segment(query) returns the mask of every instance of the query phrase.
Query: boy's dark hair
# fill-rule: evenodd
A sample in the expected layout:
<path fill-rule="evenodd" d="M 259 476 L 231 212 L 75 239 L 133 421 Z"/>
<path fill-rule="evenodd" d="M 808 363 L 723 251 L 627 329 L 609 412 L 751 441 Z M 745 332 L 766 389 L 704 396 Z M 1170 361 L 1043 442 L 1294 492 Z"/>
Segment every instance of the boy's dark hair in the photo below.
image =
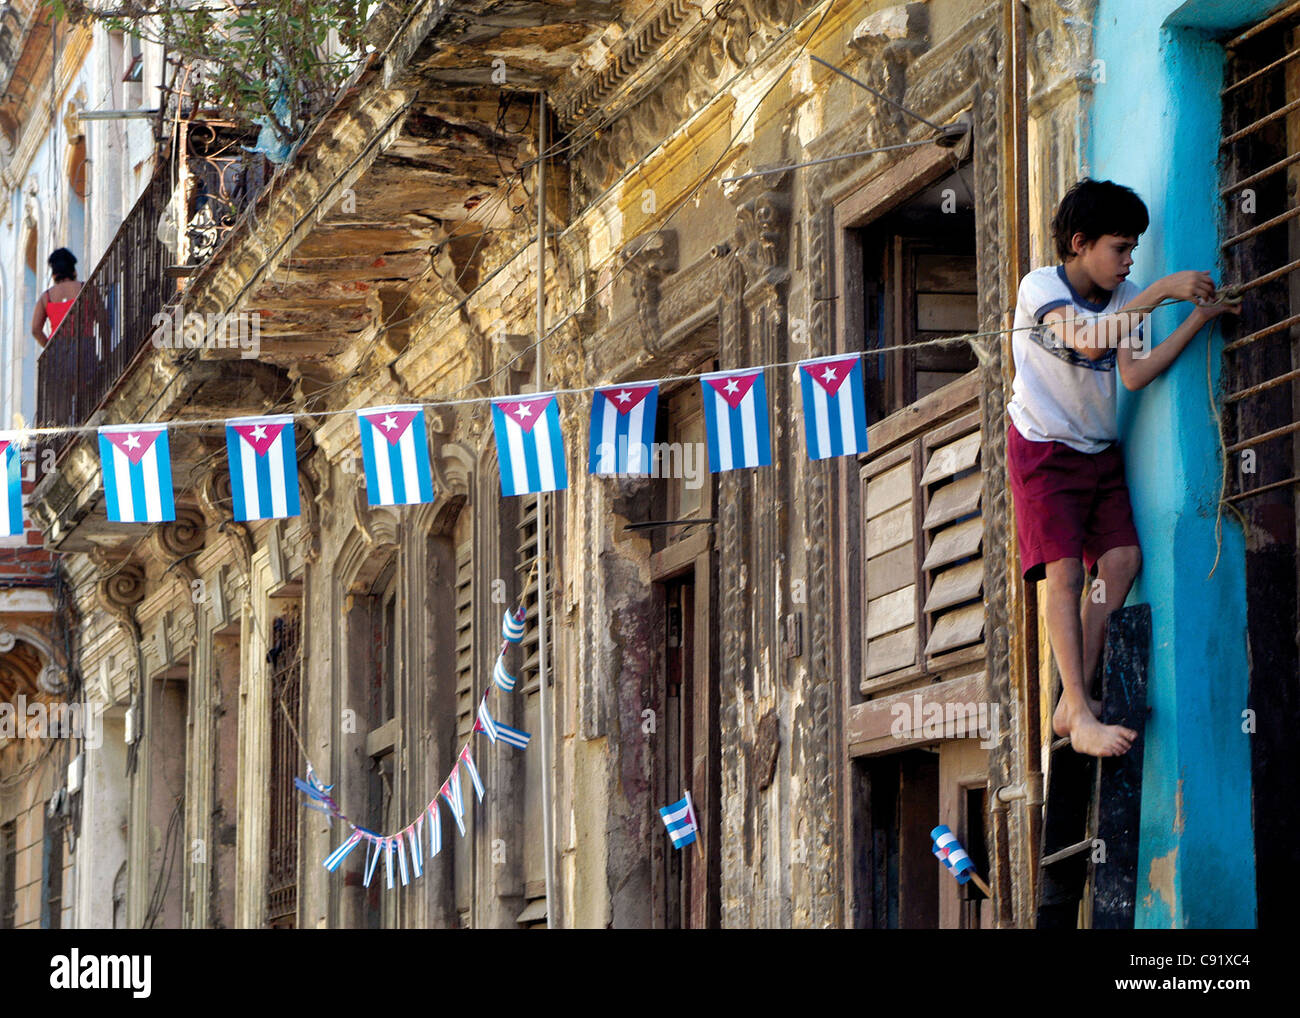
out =
<path fill-rule="evenodd" d="M 1074 255 L 1070 242 L 1075 233 L 1082 233 L 1090 243 L 1106 234 L 1130 237 L 1139 237 L 1149 227 L 1149 213 L 1144 203 L 1132 189 L 1112 182 L 1084 178 L 1072 186 L 1060 202 L 1052 226 L 1058 257 L 1064 262 Z"/>
<path fill-rule="evenodd" d="M 76 276 L 76 258 L 67 248 L 58 248 L 50 254 L 48 261 L 55 282 L 63 280 L 74 280 Z"/>

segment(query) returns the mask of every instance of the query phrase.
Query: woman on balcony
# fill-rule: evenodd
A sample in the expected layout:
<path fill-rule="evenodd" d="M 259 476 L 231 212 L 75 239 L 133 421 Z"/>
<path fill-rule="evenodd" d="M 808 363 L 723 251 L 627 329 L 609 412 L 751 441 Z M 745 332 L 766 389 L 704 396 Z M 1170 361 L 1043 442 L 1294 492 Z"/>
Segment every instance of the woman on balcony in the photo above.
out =
<path fill-rule="evenodd" d="M 44 329 L 46 321 L 50 324 L 49 338 L 52 338 L 80 291 L 83 284 L 76 279 L 76 258 L 67 248 L 59 248 L 50 255 L 48 261 L 54 280 L 53 285 L 41 294 L 36 301 L 31 327 L 33 335 L 39 346 L 44 347 L 48 341 Z"/>

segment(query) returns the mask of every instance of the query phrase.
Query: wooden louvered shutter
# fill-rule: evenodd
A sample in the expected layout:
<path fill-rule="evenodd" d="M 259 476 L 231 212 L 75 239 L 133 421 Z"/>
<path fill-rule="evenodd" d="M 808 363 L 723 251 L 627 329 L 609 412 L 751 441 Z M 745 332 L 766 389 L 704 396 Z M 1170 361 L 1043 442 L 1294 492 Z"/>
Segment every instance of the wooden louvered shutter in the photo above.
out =
<path fill-rule="evenodd" d="M 538 553 L 539 496 L 531 495 L 521 499 L 518 531 L 517 562 L 518 575 L 527 585 L 522 594 L 522 600 L 527 612 L 526 630 L 521 646 L 523 663 L 520 669 L 518 690 L 523 708 L 517 722 L 534 737 L 522 759 L 524 785 L 523 872 L 525 908 L 516 919 L 522 926 L 545 926 L 546 917 L 542 787 L 540 684 L 539 598 L 538 577 L 533 569 Z M 550 668 L 554 668 L 553 639 L 548 639 L 548 660 Z M 548 559 L 548 585 L 553 588 L 553 559 Z"/>
<path fill-rule="evenodd" d="M 457 705 L 456 746 L 460 746 L 470 739 L 477 707 L 474 660 L 474 599 L 472 539 L 460 540 L 456 548 L 455 610 L 456 670 L 456 701 Z M 451 850 L 453 858 L 456 909 L 463 929 L 472 925 L 473 885 L 473 856 L 468 847 L 459 841 L 452 819 L 440 803 L 444 852 Z M 457 526 L 457 537 L 471 528 Z M 469 522 L 469 513 L 462 513 L 461 520 Z"/>

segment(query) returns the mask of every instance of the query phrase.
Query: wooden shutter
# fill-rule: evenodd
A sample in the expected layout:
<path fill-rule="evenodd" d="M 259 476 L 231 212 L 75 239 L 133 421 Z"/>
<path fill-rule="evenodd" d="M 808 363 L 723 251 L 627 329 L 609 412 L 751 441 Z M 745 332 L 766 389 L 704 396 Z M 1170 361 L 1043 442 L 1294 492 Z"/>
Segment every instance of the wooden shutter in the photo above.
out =
<path fill-rule="evenodd" d="M 467 538 L 457 544 L 455 589 L 456 691 L 457 712 L 456 733 L 456 746 L 460 746 L 470 739 L 477 709 L 477 701 L 475 693 L 474 598 L 472 540 Z M 442 836 L 443 852 L 451 852 L 453 859 L 455 902 L 461 928 L 469 928 L 472 924 L 473 906 L 473 855 L 469 847 L 461 844 L 452 818 L 439 802 L 438 808 L 442 811 Z M 469 514 L 462 512 L 462 520 L 469 520 Z"/>
<path fill-rule="evenodd" d="M 980 468 L 981 435 L 976 396 L 954 406 L 961 415 L 953 418 L 951 401 L 946 404 L 941 424 L 927 423 L 924 413 L 889 447 L 864 462 L 861 470 L 865 666 L 859 688 L 867 695 L 980 658 L 984 628 L 981 496 L 983 479 Z"/>

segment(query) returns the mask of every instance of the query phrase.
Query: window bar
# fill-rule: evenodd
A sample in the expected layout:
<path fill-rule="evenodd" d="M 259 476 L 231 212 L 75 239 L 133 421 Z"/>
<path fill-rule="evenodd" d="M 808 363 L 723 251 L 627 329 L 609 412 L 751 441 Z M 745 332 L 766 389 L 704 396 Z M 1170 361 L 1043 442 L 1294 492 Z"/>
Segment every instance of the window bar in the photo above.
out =
<path fill-rule="evenodd" d="M 1300 99 L 1295 99 L 1243 128 L 1225 137 L 1220 143 L 1221 148 L 1225 147 L 1300 108 Z"/>
<path fill-rule="evenodd" d="M 1233 453 L 1252 446 L 1260 444 L 1285 435 L 1300 431 L 1300 422 L 1293 422 L 1241 441 L 1227 447 L 1227 453 Z"/>
<path fill-rule="evenodd" d="M 1220 190 L 1220 196 L 1226 198 L 1245 187 L 1249 186 L 1286 167 L 1300 161 L 1300 150 L 1268 167 Z"/>
<path fill-rule="evenodd" d="M 1294 476 L 1284 480 L 1272 483 L 1255 488 L 1239 492 L 1226 498 L 1225 501 L 1232 502 L 1245 499 L 1255 495 L 1293 485 L 1300 484 L 1300 476 Z"/>
<path fill-rule="evenodd" d="M 1300 215 L 1300 206 L 1297 206 L 1267 221 L 1234 236 L 1221 244 L 1221 249 L 1225 250 L 1254 237 L 1273 227 L 1286 222 Z"/>
<path fill-rule="evenodd" d="M 1300 0 L 1293 3 L 1243 32 L 1226 43 L 1226 48 L 1230 50 L 1235 48 L 1259 34 L 1300 11 Z"/>
<path fill-rule="evenodd" d="M 1225 398 L 1224 403 L 1230 403 L 1245 399 L 1283 384 L 1300 378 L 1300 368 L 1275 377 L 1243 390 L 1231 393 Z"/>
<path fill-rule="evenodd" d="M 1300 313 L 1223 345 L 1222 352 L 1227 353 L 1248 345 L 1256 341 L 1285 330 L 1295 325 L 1300 325 Z"/>
<path fill-rule="evenodd" d="M 1295 49 L 1271 63 L 1255 71 L 1238 81 L 1222 89 L 1220 96 L 1225 97 L 1231 92 L 1247 84 L 1272 70 L 1281 66 L 1300 55 L 1300 49 Z"/>

